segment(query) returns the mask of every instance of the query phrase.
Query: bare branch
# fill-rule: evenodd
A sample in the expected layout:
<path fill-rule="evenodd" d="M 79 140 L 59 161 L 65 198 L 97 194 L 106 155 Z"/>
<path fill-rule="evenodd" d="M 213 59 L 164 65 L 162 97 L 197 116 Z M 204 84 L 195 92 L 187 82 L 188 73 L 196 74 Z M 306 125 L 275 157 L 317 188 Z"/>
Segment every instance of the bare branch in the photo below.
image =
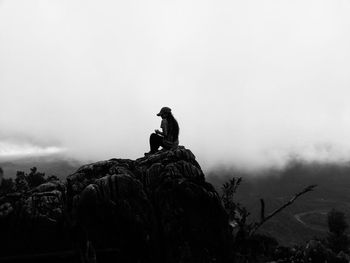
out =
<path fill-rule="evenodd" d="M 296 194 L 287 202 L 277 209 L 272 212 L 267 216 L 265 217 L 263 213 L 264 213 L 264 203 L 263 199 L 261 199 L 261 203 L 262 207 L 261 216 L 260 222 L 255 223 L 255 224 L 250 232 L 250 235 L 254 234 L 258 228 L 262 226 L 266 221 L 270 219 L 278 213 L 284 209 L 288 206 L 292 204 L 297 198 L 304 194 L 313 190 L 317 185 L 310 185 L 300 192 Z"/>

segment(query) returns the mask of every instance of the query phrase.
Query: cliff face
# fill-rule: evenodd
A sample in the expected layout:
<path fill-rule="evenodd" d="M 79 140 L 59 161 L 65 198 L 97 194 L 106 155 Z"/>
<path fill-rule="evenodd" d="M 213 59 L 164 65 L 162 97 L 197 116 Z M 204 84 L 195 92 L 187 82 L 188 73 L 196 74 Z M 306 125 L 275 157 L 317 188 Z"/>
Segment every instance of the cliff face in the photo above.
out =
<path fill-rule="evenodd" d="M 128 262 L 224 262 L 228 258 L 230 239 L 228 220 L 217 193 L 211 185 L 205 181 L 204 175 L 192 152 L 181 146 L 174 150 L 164 151 L 135 160 L 115 159 L 85 165 L 69 176 L 64 184 L 54 183 L 39 186 L 34 191 L 20 194 L 16 200 L 6 197 L 0 203 L 0 218 L 2 225 L 10 223 L 10 218 L 23 221 L 30 225 L 46 225 L 52 234 L 53 229 L 59 230 L 56 242 L 66 242 L 67 238 L 79 247 L 83 260 L 95 261 L 95 253 L 104 249 L 114 249 L 113 258 Z M 59 247 L 65 247 L 67 244 L 55 244 Z M 47 235 L 48 240 L 54 237 Z M 97 262 L 100 254 L 97 253 Z"/>

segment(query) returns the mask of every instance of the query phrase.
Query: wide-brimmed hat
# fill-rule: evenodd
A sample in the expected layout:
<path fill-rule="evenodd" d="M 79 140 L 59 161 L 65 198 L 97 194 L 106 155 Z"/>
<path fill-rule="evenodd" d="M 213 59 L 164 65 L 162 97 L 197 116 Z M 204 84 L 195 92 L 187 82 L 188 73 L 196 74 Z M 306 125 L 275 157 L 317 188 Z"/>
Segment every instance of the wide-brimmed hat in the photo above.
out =
<path fill-rule="evenodd" d="M 156 115 L 159 116 L 160 116 L 164 114 L 171 113 L 171 109 L 168 107 L 164 107 L 162 108 L 161 108 L 160 112 Z"/>

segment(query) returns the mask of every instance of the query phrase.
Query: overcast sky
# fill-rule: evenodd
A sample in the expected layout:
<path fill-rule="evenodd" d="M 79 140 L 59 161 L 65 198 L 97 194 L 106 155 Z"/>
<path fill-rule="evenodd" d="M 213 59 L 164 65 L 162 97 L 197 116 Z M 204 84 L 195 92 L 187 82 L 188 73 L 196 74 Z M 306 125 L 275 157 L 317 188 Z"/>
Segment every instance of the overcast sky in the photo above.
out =
<path fill-rule="evenodd" d="M 281 164 L 289 157 L 297 155 L 310 160 L 350 160 L 350 1 L 295 0 L 291 1 L 276 0 L 214 1 L 199 0 L 103 1 L 71 0 L 32 1 L 1 0 L 0 8 L 0 158 L 22 155 L 50 154 L 58 152 L 84 160 L 101 160 L 114 157 L 139 158 L 147 151 L 149 134 L 160 126 L 160 119 L 156 115 L 162 106 L 170 106 L 180 125 L 180 143 L 193 151 L 201 165 L 207 168 L 214 165 L 227 164 L 250 166 Z"/>

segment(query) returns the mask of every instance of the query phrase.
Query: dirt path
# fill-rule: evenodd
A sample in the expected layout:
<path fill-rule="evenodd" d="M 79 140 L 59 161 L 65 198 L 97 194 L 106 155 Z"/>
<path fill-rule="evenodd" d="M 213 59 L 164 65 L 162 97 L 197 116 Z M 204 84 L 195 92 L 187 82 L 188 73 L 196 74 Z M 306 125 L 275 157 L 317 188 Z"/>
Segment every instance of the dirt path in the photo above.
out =
<path fill-rule="evenodd" d="M 302 220 L 302 217 L 309 214 L 313 214 L 315 213 L 325 215 L 329 212 L 325 210 L 314 210 L 312 211 L 311 211 L 295 214 L 294 217 L 296 220 L 305 226 L 313 230 L 324 232 L 327 232 L 327 230 L 321 227 L 315 226 L 311 224 L 309 224 Z"/>

